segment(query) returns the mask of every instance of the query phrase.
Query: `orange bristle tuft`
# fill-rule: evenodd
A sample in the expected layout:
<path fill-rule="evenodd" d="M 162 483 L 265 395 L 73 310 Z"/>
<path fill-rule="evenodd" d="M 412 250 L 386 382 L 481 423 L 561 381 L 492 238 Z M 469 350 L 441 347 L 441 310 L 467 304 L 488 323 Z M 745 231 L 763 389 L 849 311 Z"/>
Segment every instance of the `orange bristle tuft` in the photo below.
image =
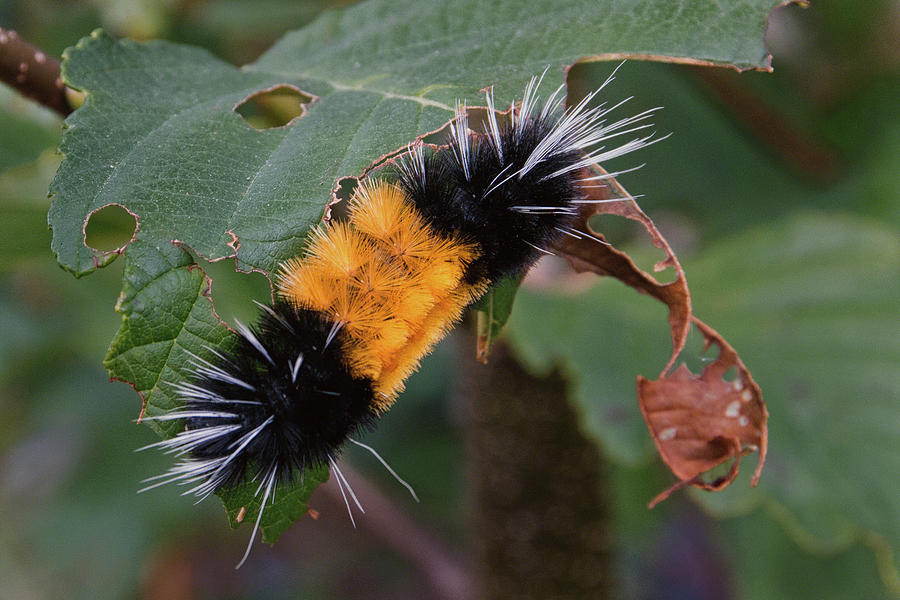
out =
<path fill-rule="evenodd" d="M 373 183 L 362 182 L 356 191 L 350 203 L 350 219 L 356 228 L 375 239 L 384 240 L 391 239 L 398 231 L 418 229 L 420 219 L 402 191 L 394 185 L 381 181 Z"/>
<path fill-rule="evenodd" d="M 343 331 L 345 363 L 352 372 L 372 379 L 380 393 L 375 401 L 380 409 L 386 409 L 403 387 L 403 380 L 417 368 L 421 359 L 458 319 L 467 304 L 486 288 L 486 284 L 468 285 L 461 283 L 466 267 L 480 255 L 477 247 L 458 238 L 439 235 L 425 222 L 399 188 L 386 182 L 364 183 L 357 188 L 350 204 L 350 222 L 335 222 L 314 229 L 305 257 L 285 262 L 279 281 L 279 294 L 294 305 L 312 308 L 326 315 Z"/>
<path fill-rule="evenodd" d="M 375 258 L 375 248 L 371 241 L 352 228 L 349 223 L 334 222 L 327 226 L 314 229 L 306 259 L 308 263 L 321 265 L 325 270 L 333 270 L 336 278 L 343 276 L 349 278 L 358 270 L 361 265 L 371 261 Z"/>
<path fill-rule="evenodd" d="M 279 295 L 293 305 L 297 307 L 305 307 L 320 311 L 324 311 L 335 302 L 337 289 L 332 285 L 334 277 L 319 266 L 311 265 L 295 259 L 283 265 L 279 278 Z"/>
<path fill-rule="evenodd" d="M 461 285 L 436 304 L 426 317 L 420 322 L 402 350 L 395 355 L 385 366 L 376 382 L 377 390 L 382 394 L 378 407 L 383 410 L 387 409 L 399 393 L 403 390 L 405 380 L 417 369 L 422 358 L 429 353 L 436 343 L 445 336 L 461 316 L 465 308 L 473 299 L 477 299 L 486 291 L 487 283 L 483 282 L 475 286 Z"/>

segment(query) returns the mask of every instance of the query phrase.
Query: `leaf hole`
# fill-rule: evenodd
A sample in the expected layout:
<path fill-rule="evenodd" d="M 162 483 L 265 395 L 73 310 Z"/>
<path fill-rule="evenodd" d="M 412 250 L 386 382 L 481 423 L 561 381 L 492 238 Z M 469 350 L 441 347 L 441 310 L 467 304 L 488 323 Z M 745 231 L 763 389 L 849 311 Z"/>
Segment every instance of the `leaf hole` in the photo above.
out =
<path fill-rule="evenodd" d="M 488 132 L 490 127 L 487 108 L 483 107 L 468 107 L 466 111 L 469 129 L 479 134 L 484 134 Z M 454 121 L 450 120 L 442 127 L 424 136 L 422 140 L 425 144 L 440 145 L 445 145 L 449 143 L 450 137 L 450 124 Z M 508 112 L 497 112 L 496 117 L 499 127 L 502 129 L 509 120 L 509 116 Z"/>
<path fill-rule="evenodd" d="M 260 272 L 238 272 L 234 257 L 210 262 L 196 256 L 195 260 L 211 281 L 210 293 L 216 312 L 222 320 L 233 326 L 236 320 L 246 323 L 256 322 L 259 310 L 254 301 L 267 305 L 272 303 L 270 281 Z"/>
<path fill-rule="evenodd" d="M 726 382 L 732 382 L 739 381 L 740 379 L 737 367 L 736 366 L 732 366 L 723 374 L 722 379 Z"/>
<path fill-rule="evenodd" d="M 253 93 L 233 108 L 249 125 L 258 130 L 262 130 L 284 126 L 304 114 L 306 105 L 312 101 L 312 97 L 304 94 L 292 86 L 282 84 L 259 92 Z"/>
<path fill-rule="evenodd" d="M 448 144 L 450 132 L 449 121 L 445 126 L 422 137 L 422 142 L 425 144 L 438 146 Z"/>
<path fill-rule="evenodd" d="M 708 366 L 718 358 L 719 352 L 719 346 L 713 345 L 706 347 L 705 339 L 701 332 L 694 326 L 692 326 L 689 333 L 685 347 L 679 357 L 679 362 L 685 365 L 695 374 L 700 373 Z"/>
<path fill-rule="evenodd" d="M 630 245 L 634 245 L 640 238 L 644 230 L 638 222 L 614 215 L 604 214 L 598 214 L 591 217 L 589 221 L 589 225 L 593 231 L 603 234 L 604 238 L 610 243 L 620 249 Z"/>
<path fill-rule="evenodd" d="M 137 220 L 135 215 L 119 204 L 111 204 L 90 212 L 84 227 L 84 240 L 86 245 L 95 250 L 103 252 L 121 252 L 134 237 L 137 227 Z"/>
<path fill-rule="evenodd" d="M 485 107 L 472 107 L 467 110 L 468 123 L 471 130 L 483 134 L 490 132 L 490 123 L 488 118 L 489 110 Z M 496 118 L 498 126 L 501 130 L 509 121 L 509 111 L 505 113 L 496 112 Z"/>
<path fill-rule="evenodd" d="M 359 184 L 359 180 L 355 177 L 345 177 L 339 180 L 333 194 L 335 202 L 329 206 L 331 212 L 329 218 L 339 220 L 347 220 L 349 217 L 349 203 L 356 189 Z"/>

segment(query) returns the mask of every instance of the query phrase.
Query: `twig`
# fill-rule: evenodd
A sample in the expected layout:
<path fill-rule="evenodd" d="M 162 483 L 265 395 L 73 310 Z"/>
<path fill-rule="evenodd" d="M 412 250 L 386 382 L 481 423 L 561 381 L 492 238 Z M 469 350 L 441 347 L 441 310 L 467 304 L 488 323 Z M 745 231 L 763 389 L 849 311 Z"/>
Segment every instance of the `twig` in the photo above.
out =
<path fill-rule="evenodd" d="M 781 159 L 804 175 L 822 181 L 831 181 L 838 175 L 842 165 L 838 155 L 820 139 L 795 127 L 790 121 L 755 95 L 735 78 L 712 69 L 691 69 L 693 74 L 728 111 L 761 142 L 778 155 Z"/>
<path fill-rule="evenodd" d="M 33 99 L 41 104 L 54 110 L 64 116 L 69 114 L 72 110 L 66 98 L 65 87 L 60 78 L 60 61 L 53 57 L 49 56 L 21 38 L 15 31 L 0 28 L 0 80 L 19 91 L 22 95 Z"/>
<path fill-rule="evenodd" d="M 417 567 L 427 580 L 438 598 L 449 600 L 466 600 L 472 597 L 472 592 L 469 575 L 463 563 L 455 556 L 436 538 L 420 526 L 401 510 L 374 485 L 343 461 L 340 468 L 351 483 L 366 511 L 364 516 L 357 521 L 358 526 L 367 531 Z M 318 488 L 337 505 L 344 506 L 337 487 L 330 482 Z"/>

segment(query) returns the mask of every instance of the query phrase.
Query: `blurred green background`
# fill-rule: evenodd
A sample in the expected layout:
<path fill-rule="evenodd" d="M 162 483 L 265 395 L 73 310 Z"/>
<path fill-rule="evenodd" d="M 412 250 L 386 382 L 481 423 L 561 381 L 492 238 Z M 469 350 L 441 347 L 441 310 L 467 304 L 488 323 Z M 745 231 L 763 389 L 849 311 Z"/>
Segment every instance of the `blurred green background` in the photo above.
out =
<path fill-rule="evenodd" d="M 620 178 L 665 233 L 686 268 L 697 314 L 721 332 L 738 350 L 770 401 L 772 453 L 759 490 L 750 491 L 744 476 L 723 495 L 680 494 L 650 512 L 645 503 L 672 481 L 654 457 L 634 396 L 634 375 L 655 376 L 665 362 L 667 343 L 663 308 L 614 282 L 558 281 L 548 289 L 537 277 L 518 298 L 507 336 L 525 365 L 539 373 L 559 364 L 571 375 L 573 400 L 585 431 L 598 436 L 607 464 L 620 597 L 641 599 L 900 598 L 896 556 L 900 551 L 900 309 L 898 285 L 900 186 L 900 2 L 820 2 L 776 10 L 767 36 L 775 73 L 745 73 L 633 62 L 620 69 L 613 91 L 617 98 L 634 95 L 633 109 L 662 105 L 657 128 L 674 136 L 640 153 L 643 169 Z M 0 598 L 431 598 L 426 575 L 377 535 L 349 527 L 343 507 L 318 491 L 311 503 L 322 515 L 296 524 L 273 549 L 256 548 L 247 567 L 232 571 L 249 533 L 230 531 L 215 499 L 197 506 L 169 490 L 136 495 L 140 480 L 167 468 L 167 457 L 133 450 L 156 439 L 149 429 L 134 424 L 141 400 L 127 385 L 109 382 L 100 363 L 121 319 L 112 309 L 120 286 L 121 260 L 79 282 L 58 268 L 49 250 L 46 191 L 57 165 L 61 118 L 0 87 L 0 515 Z M 417 490 L 423 502 L 415 505 L 369 456 L 349 451 L 348 461 L 392 499 L 401 513 L 465 566 L 470 549 L 461 409 L 456 390 L 458 358 L 469 342 L 454 335 L 428 359 L 398 404 L 367 439 Z M 55 56 L 99 25 L 116 37 L 164 38 L 203 46 L 236 65 L 251 61 L 285 31 L 302 26 L 321 10 L 350 2 L 97 0 L 82 2 L 0 1 L 0 22 Z M 252 320 L 252 299 L 266 300 L 269 291 L 261 276 L 236 274 L 228 261 L 204 266 L 214 280 L 213 297 L 222 318 Z M 656 258 L 632 228 L 604 222 L 610 237 L 648 265 Z M 89 232 L 92 245 L 109 250 L 131 235 L 114 217 Z M 608 74 L 608 63 L 573 68 L 569 84 L 575 92 L 591 89 Z M 693 367 L 703 366 L 695 343 L 686 357 Z"/>

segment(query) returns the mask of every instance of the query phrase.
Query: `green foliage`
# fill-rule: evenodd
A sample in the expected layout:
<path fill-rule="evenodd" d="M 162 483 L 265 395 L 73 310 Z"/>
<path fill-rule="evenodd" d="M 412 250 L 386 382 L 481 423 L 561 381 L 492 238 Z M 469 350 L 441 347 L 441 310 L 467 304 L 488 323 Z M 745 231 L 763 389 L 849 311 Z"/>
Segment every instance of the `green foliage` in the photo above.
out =
<path fill-rule="evenodd" d="M 46 115 L 0 97 L 0 478 L 0 509 L 9 518 L 0 532 L 0 579 L 4 597 L 150 597 L 154 580 L 172 581 L 171 565 L 233 564 L 247 538 L 228 534 L 216 512 L 157 492 L 134 496 L 139 480 L 167 468 L 169 457 L 130 451 L 153 440 L 153 434 L 129 421 L 137 416 L 137 397 L 127 386 L 106 384 L 96 363 L 119 326 L 106 360 L 112 376 L 132 382 L 154 415 L 176 402 L 164 382 L 178 380 L 192 353 L 227 342 L 227 332 L 209 301 L 204 272 L 212 271 L 218 311 L 245 288 L 203 259 L 233 256 L 229 230 L 239 237 L 238 268 L 270 270 L 302 246 L 306 227 L 319 219 L 337 179 L 358 175 L 373 161 L 446 122 L 456 97 L 480 102 L 479 88 L 493 83 L 504 103 L 520 92 L 527 78 L 550 65 L 547 88 L 562 81 L 560 67 L 581 56 L 620 51 L 688 57 L 750 66 L 764 63 L 762 33 L 769 2 L 714 3 L 684 1 L 480 3 L 391 2 L 385 0 L 325 14 L 312 25 L 286 36 L 254 63 L 238 69 L 201 50 L 162 42 L 138 44 L 97 35 L 70 52 L 65 75 L 91 97 L 87 106 L 68 119 L 64 166 L 54 184 L 54 249 L 65 268 L 84 275 L 117 257 L 84 247 L 81 228 L 92 211 L 114 201 L 138 214 L 140 230 L 122 260 L 81 283 L 48 266 L 45 190 L 56 160 Z M 776 51 L 776 74 L 746 74 L 730 79 L 838 159 L 833 170 L 812 176 L 787 165 L 748 119 L 712 97 L 709 86 L 686 68 L 629 62 L 609 89 L 611 101 L 632 95 L 642 108 L 663 105 L 657 129 L 674 137 L 640 153 L 645 169 L 620 178 L 669 237 L 686 266 L 697 313 L 733 343 L 759 382 L 771 410 L 771 457 L 756 491 L 742 478 L 722 494 L 689 494 L 717 522 L 695 517 L 715 541 L 736 598 L 898 598 L 897 569 L 900 541 L 894 450 L 898 445 L 897 246 L 900 82 L 878 42 L 879 2 L 860 7 L 826 3 L 792 14 L 794 53 Z M 563 366 L 584 428 L 611 459 L 615 532 L 627 598 L 657 597 L 643 588 L 658 556 L 673 544 L 665 529 L 691 511 L 681 495 L 648 512 L 644 504 L 671 480 L 652 467 L 653 451 L 634 402 L 633 374 L 656 375 L 668 355 L 664 308 L 609 280 L 579 295 L 526 291 L 517 299 L 509 330 L 521 357 L 537 370 Z M 218 56 L 250 56 L 271 45 L 247 32 L 295 28 L 308 17 L 290 8 L 232 11 L 217 3 L 148 9 L 123 19 L 114 2 L 58 6 L 39 0 L 8 14 L 31 15 L 16 27 L 52 53 L 101 23 L 115 34 L 169 36 L 214 48 Z M 452 387 L 452 339 L 440 347 L 375 433 L 379 450 L 415 485 L 424 503 L 410 508 L 447 538 L 460 530 L 462 455 L 440 396 Z M 292 552 L 290 567 L 255 588 L 204 588 L 204 595 L 284 596 L 343 597 L 340 580 L 321 556 L 337 554 L 339 563 L 370 564 L 383 577 L 383 543 L 373 555 L 356 554 L 355 541 L 332 548 L 286 540 L 273 552 Z M 246 96 L 275 83 L 289 83 L 318 96 L 307 115 L 283 129 L 254 131 L 231 110 Z M 272 541 L 304 511 L 309 493 L 322 473 L 293 489 L 278 489 L 279 505 L 267 508 L 263 536 Z M 575 96 L 606 78 L 612 64 L 592 61 L 570 70 L 569 87 Z M 245 505 L 244 523 L 255 519 L 252 490 L 234 490 L 225 502 L 232 521 Z M 696 343 L 683 356 L 695 370 L 704 366 Z M 314 523 L 349 527 L 337 513 Z M 121 319 L 106 308 L 118 294 Z"/>
<path fill-rule="evenodd" d="M 271 272 L 279 259 L 296 252 L 302 232 L 321 215 L 324 200 L 340 178 L 357 175 L 381 155 L 404 148 L 412 139 L 445 124 L 456 99 L 477 100 L 480 87 L 495 85 L 499 103 L 510 101 L 529 77 L 550 66 L 547 87 L 562 82 L 561 66 L 591 55 L 633 53 L 712 61 L 747 68 L 766 62 L 760 38 L 769 2 L 736 2 L 728 12 L 694 2 L 682 7 L 660 1 L 624 6 L 611 2 L 534 3 L 526 10 L 517 2 L 484 4 L 460 2 L 368 2 L 346 10 L 328 12 L 308 27 L 286 36 L 255 63 L 237 70 L 201 50 L 159 42 L 139 46 L 127 40 L 117 42 L 98 31 L 67 52 L 63 72 L 66 84 L 89 93 L 88 105 L 70 118 L 61 150 L 68 158 L 54 184 L 54 250 L 63 266 L 82 276 L 102 258 L 81 244 L 79 217 L 116 200 L 140 214 L 143 241 L 174 235 L 201 255 L 213 258 L 232 254 L 230 232 L 241 242 L 236 258 L 247 266 Z M 283 129 L 252 133 L 233 110 L 247 95 L 278 84 L 291 84 L 317 97 L 304 118 Z M 648 12 L 655 19 L 677 14 L 674 25 L 645 40 L 639 33 Z M 523 56 L 539 36 L 555 39 L 538 56 Z M 508 63 L 484 59 L 484 55 L 508 56 Z"/>

